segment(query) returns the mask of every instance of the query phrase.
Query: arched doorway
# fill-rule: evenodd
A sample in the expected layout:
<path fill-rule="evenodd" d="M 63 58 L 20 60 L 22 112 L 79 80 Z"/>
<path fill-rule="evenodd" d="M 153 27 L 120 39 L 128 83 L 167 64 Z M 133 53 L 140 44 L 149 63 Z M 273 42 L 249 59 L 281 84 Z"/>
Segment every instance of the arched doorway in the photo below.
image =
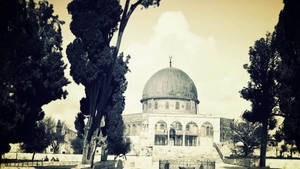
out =
<path fill-rule="evenodd" d="M 183 144 L 183 133 L 182 124 L 180 122 L 176 121 L 172 123 L 170 127 L 169 135 L 170 139 L 170 145 L 175 146 L 182 146 Z"/>
<path fill-rule="evenodd" d="M 155 124 L 155 136 L 154 145 L 167 145 L 168 143 L 168 136 L 167 123 L 161 120 L 159 121 Z"/>

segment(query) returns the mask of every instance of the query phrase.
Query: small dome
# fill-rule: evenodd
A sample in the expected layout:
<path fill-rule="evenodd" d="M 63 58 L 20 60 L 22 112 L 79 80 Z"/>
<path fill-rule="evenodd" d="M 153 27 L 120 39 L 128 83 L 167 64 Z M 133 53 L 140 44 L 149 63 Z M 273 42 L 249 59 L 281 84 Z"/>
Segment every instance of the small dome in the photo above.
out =
<path fill-rule="evenodd" d="M 144 88 L 141 102 L 142 102 L 149 99 L 174 99 L 193 100 L 197 103 L 199 103 L 198 99 L 197 98 L 197 91 L 194 83 L 192 80 L 186 73 L 179 69 L 171 67 L 169 67 L 161 70 L 154 74 L 147 82 Z"/>

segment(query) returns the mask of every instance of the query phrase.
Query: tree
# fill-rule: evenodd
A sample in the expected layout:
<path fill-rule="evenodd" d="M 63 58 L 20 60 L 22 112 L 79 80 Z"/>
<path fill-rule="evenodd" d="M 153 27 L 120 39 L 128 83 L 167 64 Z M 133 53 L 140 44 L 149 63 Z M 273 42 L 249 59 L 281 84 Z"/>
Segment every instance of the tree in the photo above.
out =
<path fill-rule="evenodd" d="M 61 129 L 66 128 L 65 124 L 60 122 L 60 120 L 56 123 L 54 119 L 50 117 L 46 117 L 46 118 L 38 122 L 38 124 L 36 128 L 35 128 L 32 136 L 27 138 L 21 145 L 21 149 L 28 153 L 33 153 L 32 160 L 34 159 L 34 156 L 36 152 L 43 152 L 46 148 L 50 146 L 53 150 L 54 153 L 58 153 L 60 144 L 65 142 L 64 139 L 64 134 L 63 134 Z"/>
<path fill-rule="evenodd" d="M 283 127 L 281 125 L 278 130 L 275 132 L 274 137 L 277 143 L 284 141 L 284 145 L 286 149 L 286 150 L 282 148 L 282 145 L 281 148 L 282 150 L 280 151 L 280 157 L 282 157 L 282 151 L 283 149 L 285 153 L 287 150 L 286 144 L 287 145 L 289 145 L 290 149 L 289 148 L 290 152 L 290 157 L 292 157 L 294 152 L 297 151 L 297 148 L 295 148 L 295 140 L 293 140 L 290 136 L 289 138 L 289 134 L 287 134 L 283 131 Z"/>
<path fill-rule="evenodd" d="M 47 127 L 46 133 L 49 139 L 50 143 L 50 145 L 52 149 L 55 154 L 59 153 L 60 144 L 64 143 L 65 141 L 64 133 L 61 131 L 66 128 L 65 124 L 58 120 L 56 124 L 55 120 L 50 117 L 47 117 L 45 120 L 45 124 Z"/>
<path fill-rule="evenodd" d="M 241 91 L 241 97 L 251 102 L 251 111 L 247 110 L 243 113 L 243 118 L 251 122 L 256 122 L 261 124 L 262 126 L 260 152 L 260 167 L 265 167 L 265 161 L 267 144 L 268 132 L 269 129 L 274 129 L 276 122 L 274 118 L 273 110 L 275 110 L 277 103 L 275 96 L 276 96 L 275 71 L 277 66 L 278 58 L 275 51 L 272 47 L 272 39 L 274 35 L 267 33 L 266 38 L 262 38 L 256 41 L 253 47 L 250 47 L 249 53 L 250 57 L 250 64 L 244 66 L 244 67 L 250 75 L 250 80 L 247 87 L 244 87 Z"/>
<path fill-rule="evenodd" d="M 67 127 L 59 121 L 61 120 L 58 120 L 55 128 L 55 132 L 49 133 L 50 138 L 51 136 L 51 141 L 50 146 L 52 147 L 53 151 L 55 154 L 59 153 L 59 149 L 61 144 L 65 142 L 65 138 L 63 132 L 62 133 L 63 128 Z"/>
<path fill-rule="evenodd" d="M 298 151 L 300 151 L 300 87 L 299 89 L 300 83 L 299 79 L 300 73 L 300 19 L 299 21 L 300 9 L 299 2 L 292 0 L 284 0 L 284 8 L 280 13 L 278 23 L 275 28 L 276 36 L 273 44 L 280 55 L 281 61 L 279 67 L 279 74 L 278 78 L 279 90 L 278 94 L 280 106 L 280 110 L 284 116 L 282 131 L 285 135 L 285 139 L 294 140 L 297 147 Z"/>
<path fill-rule="evenodd" d="M 74 151 L 74 154 L 82 154 L 83 146 L 83 138 L 81 138 L 77 136 L 77 137 L 72 140 L 71 141 L 71 145 Z"/>
<path fill-rule="evenodd" d="M 58 16 L 53 16 L 53 6 L 44 0 L 39 1 L 38 6 L 31 0 L 29 2 L 24 0 L 0 0 L 0 18 L 1 22 L 0 27 L 0 51 L 1 55 L 0 66 L 0 122 L 0 137 L 2 138 L 0 142 L 1 154 L 9 151 L 9 143 L 25 142 L 28 137 L 32 137 L 37 126 L 37 122 L 44 118 L 44 113 L 41 107 L 46 104 L 52 101 L 66 96 L 67 93 L 61 88 L 69 83 L 64 76 L 65 65 L 62 60 L 62 43 L 61 30 L 60 25 L 64 23 L 58 19 Z"/>
<path fill-rule="evenodd" d="M 32 158 L 32 160 L 33 162 L 34 158 L 36 152 L 40 153 L 44 151 L 50 144 L 51 139 L 50 141 L 48 134 L 47 136 L 46 132 L 46 128 L 44 123 L 42 122 L 38 122 L 38 124 L 36 128 L 34 130 L 34 135 L 31 136 L 31 138 L 27 138 L 21 145 L 21 149 L 28 153 L 33 153 Z"/>
<path fill-rule="evenodd" d="M 249 157 L 253 153 L 255 149 L 259 148 L 260 142 L 260 135 L 261 129 L 260 124 L 256 123 L 252 123 L 247 121 L 242 121 L 244 122 L 236 122 L 231 125 L 231 129 L 230 136 L 232 141 L 235 145 L 238 143 L 242 143 L 242 145 L 237 144 L 237 154 L 243 157 Z"/>
<path fill-rule="evenodd" d="M 110 101 L 111 105 L 111 110 L 108 110 L 108 114 L 106 119 L 106 123 L 104 131 L 105 131 L 104 135 L 107 135 L 107 144 L 108 152 L 109 154 L 113 154 L 117 156 L 120 155 L 124 155 L 129 152 L 130 148 L 130 142 L 126 142 L 126 140 L 124 140 L 124 123 L 121 115 L 125 105 L 125 99 L 123 95 L 126 89 L 126 85 L 120 85 L 120 89 L 118 91 L 120 92 L 118 92 L 113 95 L 113 99 Z"/>
<path fill-rule="evenodd" d="M 71 75 L 76 83 L 81 84 L 85 86 L 86 102 L 88 109 L 88 121 L 85 128 L 84 135 L 84 146 L 82 163 L 91 163 L 91 167 L 93 164 L 94 154 L 96 147 L 98 138 L 102 132 L 100 126 L 102 119 L 106 118 L 111 106 L 109 101 L 114 98 L 114 93 L 119 92 L 121 86 L 126 86 L 125 74 L 128 70 L 127 65 L 128 59 L 124 60 L 124 56 L 119 51 L 123 34 L 126 26 L 131 15 L 138 6 L 142 6 L 146 8 L 159 5 L 160 0 L 138 0 L 132 3 L 128 0 L 125 3 L 124 9 L 122 9 L 119 0 L 74 0 L 68 4 L 68 10 L 72 17 L 72 21 L 70 25 L 70 29 L 75 36 L 75 40 L 67 46 L 67 55 L 71 65 Z M 110 42 L 116 31 L 118 31 L 117 41 L 115 46 L 111 45 Z"/>

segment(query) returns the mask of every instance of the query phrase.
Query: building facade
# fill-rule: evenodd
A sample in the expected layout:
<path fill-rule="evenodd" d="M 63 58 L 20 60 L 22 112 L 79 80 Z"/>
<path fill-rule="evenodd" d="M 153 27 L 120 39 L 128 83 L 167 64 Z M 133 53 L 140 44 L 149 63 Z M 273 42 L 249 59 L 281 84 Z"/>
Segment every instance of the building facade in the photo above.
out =
<path fill-rule="evenodd" d="M 188 159 L 217 161 L 221 158 L 217 151 L 217 145 L 227 140 L 225 136 L 229 124 L 232 120 L 200 113 L 198 104 L 200 103 L 198 99 L 197 90 L 193 81 L 185 72 L 170 66 L 155 73 L 147 82 L 144 88 L 141 101 L 142 109 L 141 113 L 123 115 L 124 122 L 126 127 L 125 135 L 130 138 L 132 145 L 130 154 L 141 156 L 151 156 L 156 160 L 180 159 L 183 160 Z"/>

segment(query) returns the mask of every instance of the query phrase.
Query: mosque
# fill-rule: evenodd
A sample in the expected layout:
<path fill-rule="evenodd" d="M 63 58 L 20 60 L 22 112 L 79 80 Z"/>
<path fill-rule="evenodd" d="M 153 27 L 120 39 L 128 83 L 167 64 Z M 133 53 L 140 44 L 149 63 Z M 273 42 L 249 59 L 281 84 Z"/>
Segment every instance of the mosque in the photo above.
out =
<path fill-rule="evenodd" d="M 223 158 L 218 146 L 228 140 L 226 134 L 230 124 L 234 120 L 215 116 L 199 112 L 199 103 L 196 86 L 191 78 L 183 71 L 172 66 L 170 60 L 170 66 L 160 70 L 153 75 L 145 84 L 141 100 L 142 108 L 142 113 L 128 114 L 123 115 L 123 119 L 126 127 L 125 136 L 129 138 L 132 144 L 130 153 L 139 156 L 151 156 L 155 160 L 166 160 L 170 159 L 187 160 L 202 160 L 219 161 Z"/>

